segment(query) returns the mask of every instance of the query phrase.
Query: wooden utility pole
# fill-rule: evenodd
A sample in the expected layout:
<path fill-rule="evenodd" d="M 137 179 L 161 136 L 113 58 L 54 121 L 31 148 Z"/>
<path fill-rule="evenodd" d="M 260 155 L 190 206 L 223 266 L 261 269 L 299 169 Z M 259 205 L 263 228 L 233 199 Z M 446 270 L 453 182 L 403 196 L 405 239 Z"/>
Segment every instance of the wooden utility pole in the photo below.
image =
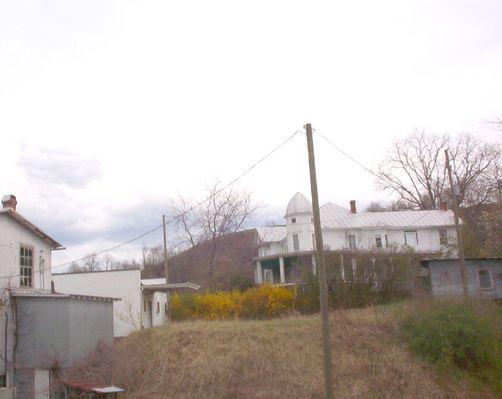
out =
<path fill-rule="evenodd" d="M 459 208 L 454 188 L 454 183 L 449 158 L 448 150 L 446 148 L 445 151 L 446 165 L 448 172 L 451 195 L 453 208 L 457 239 L 458 247 L 458 252 L 462 281 L 464 298 L 468 298 L 469 294 L 468 289 L 467 268 L 465 263 L 465 259 L 463 239 L 461 230 L 459 222 Z"/>
<path fill-rule="evenodd" d="M 167 284 L 169 283 L 168 274 L 168 258 L 167 243 L 166 224 L 166 216 L 162 214 L 163 220 L 163 237 L 164 257 L 164 269 L 166 281 L 166 285 Z"/>
<path fill-rule="evenodd" d="M 319 279 L 320 303 L 322 327 L 322 343 L 324 358 L 325 399 L 333 399 L 333 385 L 332 362 L 331 346 L 329 322 L 329 315 L 328 292 L 327 277 L 325 260 L 323 246 L 317 186 L 314 150 L 311 124 L 306 124 L 306 130 L 310 176 L 313 211 L 316 247 L 316 255 Z"/>

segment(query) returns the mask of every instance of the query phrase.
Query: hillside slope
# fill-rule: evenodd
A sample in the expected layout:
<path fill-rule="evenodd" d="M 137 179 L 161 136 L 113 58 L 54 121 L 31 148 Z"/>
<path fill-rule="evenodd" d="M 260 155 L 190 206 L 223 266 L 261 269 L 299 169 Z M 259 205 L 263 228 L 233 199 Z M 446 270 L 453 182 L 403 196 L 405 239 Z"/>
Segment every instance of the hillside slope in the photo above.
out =
<path fill-rule="evenodd" d="M 323 398 L 323 381 L 319 318 L 312 316 L 278 319 L 269 321 L 191 322 L 178 323 L 133 334 L 117 345 L 111 352 L 105 351 L 95 357 L 86 370 L 78 372 L 93 378 L 102 377 L 126 389 L 128 398 L 301 398 Z M 465 381 L 454 381 L 445 376 L 441 377 L 429 366 L 412 356 L 397 339 L 392 320 L 384 311 L 366 310 L 337 311 L 332 317 L 332 331 L 335 398 L 493 398 L 490 393 L 480 391 Z"/>
<path fill-rule="evenodd" d="M 239 278 L 254 281 L 254 270 L 252 266 L 253 259 L 258 253 L 258 238 L 255 228 L 226 235 L 217 239 L 214 269 L 214 280 L 213 289 L 229 289 L 234 288 L 234 279 Z M 207 285 L 209 259 L 213 243 L 209 241 L 205 241 L 169 259 L 169 272 L 170 282 L 189 282 L 199 284 L 205 289 Z M 164 277 L 164 266 L 159 264 L 142 273 L 143 278 Z"/>

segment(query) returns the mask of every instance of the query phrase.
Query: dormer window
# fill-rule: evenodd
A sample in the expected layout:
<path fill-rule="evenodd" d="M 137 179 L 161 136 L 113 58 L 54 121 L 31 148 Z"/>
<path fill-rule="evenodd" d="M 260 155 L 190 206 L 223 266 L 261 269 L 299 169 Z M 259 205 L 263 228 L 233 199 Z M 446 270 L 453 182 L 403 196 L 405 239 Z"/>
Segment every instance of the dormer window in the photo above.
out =
<path fill-rule="evenodd" d="M 291 221 L 291 223 L 295 224 L 296 222 L 296 218 L 292 218 Z"/>
<path fill-rule="evenodd" d="M 19 260 L 20 264 L 20 287 L 33 287 L 33 252 L 32 248 L 21 246 L 20 249 L 20 256 Z"/>

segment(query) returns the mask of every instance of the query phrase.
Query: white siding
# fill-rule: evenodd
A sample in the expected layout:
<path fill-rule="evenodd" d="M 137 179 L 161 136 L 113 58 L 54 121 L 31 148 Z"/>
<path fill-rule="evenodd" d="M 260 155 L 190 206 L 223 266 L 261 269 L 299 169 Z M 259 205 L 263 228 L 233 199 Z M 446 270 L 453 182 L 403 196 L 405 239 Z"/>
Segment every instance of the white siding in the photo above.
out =
<path fill-rule="evenodd" d="M 19 279 L 20 245 L 32 248 L 33 258 L 33 288 L 50 290 L 51 272 L 51 246 L 30 230 L 21 225 L 6 214 L 0 213 L 0 277 L 0 288 L 15 287 L 19 287 L 20 277 Z M 2 278 L 5 276 L 13 276 L 8 279 Z"/>

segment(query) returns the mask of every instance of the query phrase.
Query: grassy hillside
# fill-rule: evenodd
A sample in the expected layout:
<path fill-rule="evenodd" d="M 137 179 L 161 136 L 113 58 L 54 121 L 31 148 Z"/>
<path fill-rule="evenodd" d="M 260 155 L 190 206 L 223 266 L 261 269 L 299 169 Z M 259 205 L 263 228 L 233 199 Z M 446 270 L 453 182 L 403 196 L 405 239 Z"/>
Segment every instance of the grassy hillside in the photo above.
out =
<path fill-rule="evenodd" d="M 84 372 L 94 377 L 104 377 L 109 381 L 126 388 L 128 398 L 321 398 L 323 394 L 322 360 L 320 346 L 320 324 L 318 316 L 310 316 L 261 321 L 204 321 L 184 322 L 147 330 L 131 335 L 113 348 L 97 354 Z M 335 396 L 339 398 L 493 398 L 491 394 L 468 380 L 450 377 L 448 370 L 438 373 L 435 369 L 409 353 L 398 337 L 395 321 L 396 306 L 336 312 L 332 314 L 332 331 Z"/>

